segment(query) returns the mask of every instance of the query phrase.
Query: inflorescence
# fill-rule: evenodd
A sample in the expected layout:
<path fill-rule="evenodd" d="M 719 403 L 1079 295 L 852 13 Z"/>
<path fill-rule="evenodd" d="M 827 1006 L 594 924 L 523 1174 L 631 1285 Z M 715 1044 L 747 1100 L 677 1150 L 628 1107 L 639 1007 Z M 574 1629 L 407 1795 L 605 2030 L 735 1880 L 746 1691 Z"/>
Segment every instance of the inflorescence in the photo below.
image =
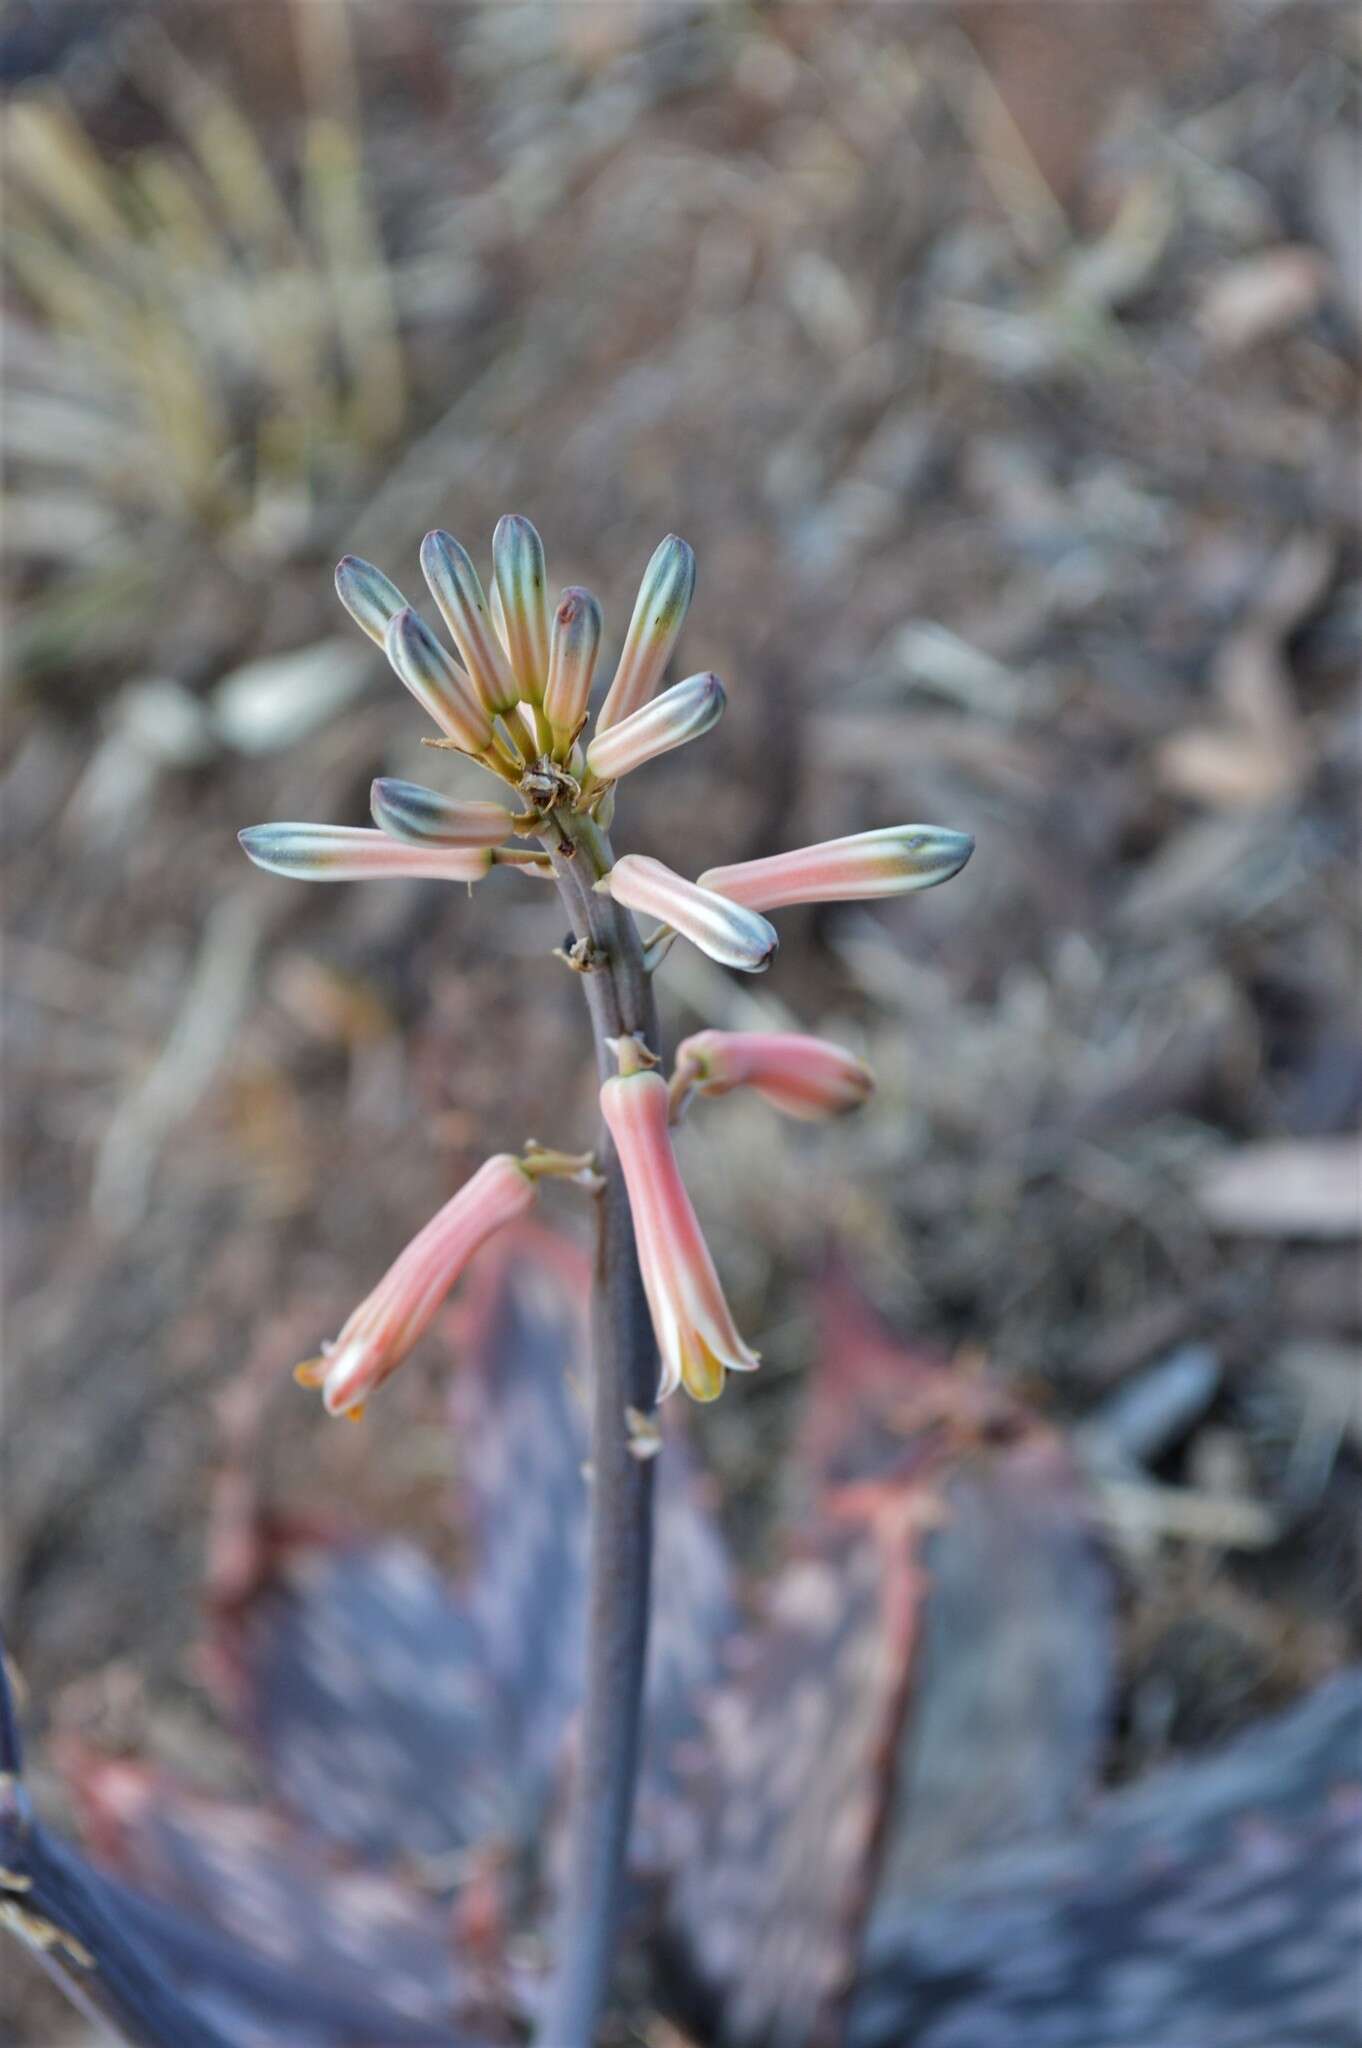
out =
<path fill-rule="evenodd" d="M 882 828 L 762 859 L 710 869 L 692 883 L 651 857 L 612 854 L 607 836 L 619 779 L 714 726 L 726 705 L 720 679 L 704 671 L 659 692 L 694 590 L 694 555 L 676 535 L 657 547 L 644 576 L 616 670 L 588 737 L 589 705 L 601 642 L 601 609 L 587 590 L 567 588 L 550 615 L 543 543 L 530 521 L 512 514 L 496 526 L 490 598 L 466 550 L 441 530 L 426 536 L 420 562 L 457 659 L 378 568 L 347 556 L 335 572 L 339 597 L 440 731 L 428 744 L 465 753 L 500 781 L 516 804 L 452 799 L 415 783 L 381 777 L 371 788 L 372 828 L 276 822 L 241 832 L 242 847 L 257 865 L 293 879 L 337 881 L 399 876 L 474 882 L 499 865 L 551 880 L 555 858 L 590 853 L 595 888 L 624 909 L 659 920 L 644 955 L 651 962 L 679 935 L 725 966 L 752 973 L 768 967 L 779 940 L 764 912 L 790 905 L 897 895 L 946 881 L 965 865 L 974 843 L 967 833 L 918 824 Z M 657 1069 L 656 1052 L 633 1039 L 613 1041 L 619 1072 L 603 1083 L 600 1106 L 623 1172 L 661 1365 L 658 1399 L 682 1386 L 700 1401 L 717 1397 L 728 1371 L 754 1369 L 759 1359 L 738 1334 L 676 1163 L 669 1132 L 691 1098 L 748 1087 L 792 1117 L 821 1118 L 857 1108 L 874 1086 L 868 1069 L 848 1052 L 803 1034 L 704 1031 L 679 1046 L 670 1083 Z M 414 1347 L 479 1244 L 528 1208 L 545 1176 L 596 1184 L 590 1158 L 531 1147 L 491 1158 L 415 1237 L 321 1355 L 296 1370 L 301 1383 L 320 1386 L 329 1413 L 353 1415 Z"/>

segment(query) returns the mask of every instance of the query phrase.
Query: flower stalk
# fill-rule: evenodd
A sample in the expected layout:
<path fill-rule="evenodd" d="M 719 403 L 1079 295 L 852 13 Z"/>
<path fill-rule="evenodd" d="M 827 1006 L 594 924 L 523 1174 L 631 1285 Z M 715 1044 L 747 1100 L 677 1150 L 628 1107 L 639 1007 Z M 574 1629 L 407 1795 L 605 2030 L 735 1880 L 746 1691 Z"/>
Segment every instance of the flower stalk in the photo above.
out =
<path fill-rule="evenodd" d="M 749 1088 L 787 1115 L 807 1120 L 844 1113 L 865 1100 L 872 1078 L 853 1054 L 797 1033 L 698 1032 L 681 1046 L 670 1082 L 664 1073 L 650 976 L 679 939 L 739 973 L 766 970 L 779 942 L 763 911 L 791 904 L 896 895 L 945 881 L 970 857 L 969 835 L 930 826 L 894 826 L 686 878 L 645 855 L 615 857 L 608 838 L 618 780 L 710 730 L 724 709 L 724 688 L 708 670 L 662 689 L 694 588 L 695 564 L 686 542 L 669 535 L 650 559 L 593 737 L 586 732 L 603 625 L 589 592 L 567 588 L 550 615 L 545 551 L 529 521 L 511 514 L 496 528 L 490 594 L 462 544 L 442 531 L 426 536 L 421 565 L 457 658 L 376 566 L 348 556 L 336 572 L 339 597 L 440 731 L 422 743 L 468 756 L 514 791 L 517 807 L 459 798 L 389 777 L 372 785 L 375 829 L 295 823 L 260 825 L 239 835 L 250 859 L 275 873 L 310 882 L 405 877 L 472 883 L 498 865 L 556 881 L 573 935 L 558 955 L 581 979 L 595 1039 L 603 1126 L 594 1155 L 538 1146 L 491 1158 L 415 1237 L 320 1355 L 298 1371 L 334 1414 L 354 1414 L 425 1335 L 450 1287 L 489 1235 L 524 1212 L 546 1179 L 586 1189 L 597 1198 L 586 1674 L 566 1887 L 538 2038 L 544 2048 L 592 2048 L 606 1997 L 621 1912 L 641 1728 L 651 1583 L 653 1458 L 662 1445 L 653 1417 L 659 1401 L 681 1386 L 697 1401 L 717 1398 L 728 1374 L 759 1365 L 735 1326 L 672 1149 L 670 1127 L 692 1097 Z M 645 942 L 634 913 L 658 920 Z"/>

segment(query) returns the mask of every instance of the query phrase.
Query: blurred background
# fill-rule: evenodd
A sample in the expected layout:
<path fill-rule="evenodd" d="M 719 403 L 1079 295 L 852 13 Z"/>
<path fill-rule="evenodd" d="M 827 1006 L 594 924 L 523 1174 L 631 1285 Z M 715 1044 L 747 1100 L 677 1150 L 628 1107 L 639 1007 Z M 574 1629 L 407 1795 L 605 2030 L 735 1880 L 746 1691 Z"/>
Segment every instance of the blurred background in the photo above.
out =
<path fill-rule="evenodd" d="M 678 946 L 659 977 L 666 1030 L 801 1024 L 863 1049 L 881 1080 L 868 1114 L 809 1132 L 734 1099 L 693 1120 L 682 1161 L 761 1372 L 700 1420 L 730 1531 L 749 1562 L 765 1557 L 813 1345 L 818 1278 L 837 1263 L 903 1340 L 990 1370 L 1073 1436 L 1120 1566 L 1118 1780 L 1212 1741 L 1301 1693 L 1357 1653 L 1362 1331 L 1356 1282 L 1362 1046 L 1357 1004 L 1359 154 L 1356 9 L 1266 0 L 973 0 L 918 6 L 274 0 L 18 3 L 4 12 L 6 694 L 3 764 L 7 1614 L 36 1721 L 236 1782 L 193 1665 L 208 1499 L 234 1386 L 279 1383 L 259 1481 L 300 1514 L 344 1503 L 379 1528 L 422 1529 L 448 1474 L 426 1423 L 438 1356 L 409 1366 L 364 1431 L 332 1428 L 286 1377 L 488 1149 L 587 1141 L 594 1114 L 588 1040 L 552 904 L 504 875 L 479 888 L 292 888 L 246 868 L 235 831 L 271 817 L 361 822 L 376 772 L 452 783 L 403 693 L 333 599 L 334 559 L 361 552 L 415 595 L 421 534 L 446 525 L 483 565 L 502 510 L 536 521 L 556 580 L 595 589 L 616 647 L 646 557 L 669 529 L 695 546 L 700 576 L 677 674 L 712 666 L 730 689 L 723 728 L 621 790 L 616 844 L 702 867 L 903 818 L 969 828 L 979 851 L 950 888 L 890 905 L 785 914 L 773 973 L 741 983 Z"/>

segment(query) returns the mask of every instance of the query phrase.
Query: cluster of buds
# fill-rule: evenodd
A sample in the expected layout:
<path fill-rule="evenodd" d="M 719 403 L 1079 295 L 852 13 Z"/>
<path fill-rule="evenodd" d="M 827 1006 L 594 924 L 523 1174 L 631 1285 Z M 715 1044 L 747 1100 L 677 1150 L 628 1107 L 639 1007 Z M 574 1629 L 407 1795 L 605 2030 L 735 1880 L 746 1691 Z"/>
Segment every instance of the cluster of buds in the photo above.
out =
<path fill-rule="evenodd" d="M 768 967 L 779 939 L 764 913 L 789 905 L 894 896 L 949 880 L 968 860 L 973 840 L 961 832 L 919 825 L 891 826 L 686 878 L 640 854 L 614 858 L 606 835 L 619 779 L 714 726 L 726 704 L 720 679 L 705 671 L 660 690 L 695 586 L 692 550 L 674 535 L 661 542 L 646 570 L 617 666 L 589 736 L 586 728 L 601 639 L 601 611 L 589 591 L 566 588 L 551 611 L 542 541 L 527 519 L 509 515 L 495 529 L 490 598 L 467 552 L 448 533 L 431 532 L 420 550 L 425 581 L 457 653 L 452 653 L 376 567 L 350 556 L 336 570 L 339 597 L 440 731 L 425 743 L 466 754 L 514 794 L 515 803 L 455 800 L 416 784 L 382 777 L 371 788 L 372 828 L 279 822 L 242 832 L 242 847 L 259 866 L 295 879 L 335 881 L 403 876 L 473 883 L 499 865 L 552 879 L 555 857 L 591 858 L 594 888 L 625 910 L 658 920 L 644 957 L 655 962 L 678 935 L 724 966 L 751 973 Z M 728 1371 L 753 1369 L 758 1357 L 739 1337 L 675 1160 L 670 1131 L 691 1099 L 748 1087 L 785 1114 L 809 1120 L 855 1109 L 873 1087 L 870 1071 L 850 1053 L 801 1034 L 702 1031 L 680 1045 L 670 1082 L 658 1070 L 656 1051 L 632 1039 L 613 1041 L 620 1072 L 603 1083 L 600 1107 L 624 1176 L 660 1361 L 659 1399 L 681 1386 L 700 1401 L 716 1397 Z M 406 1248 L 321 1357 L 297 1369 L 304 1384 L 321 1386 L 328 1412 L 353 1415 L 415 1345 L 478 1245 L 530 1206 L 542 1178 L 557 1176 L 594 1184 L 589 1159 L 532 1148 L 490 1159 Z"/>

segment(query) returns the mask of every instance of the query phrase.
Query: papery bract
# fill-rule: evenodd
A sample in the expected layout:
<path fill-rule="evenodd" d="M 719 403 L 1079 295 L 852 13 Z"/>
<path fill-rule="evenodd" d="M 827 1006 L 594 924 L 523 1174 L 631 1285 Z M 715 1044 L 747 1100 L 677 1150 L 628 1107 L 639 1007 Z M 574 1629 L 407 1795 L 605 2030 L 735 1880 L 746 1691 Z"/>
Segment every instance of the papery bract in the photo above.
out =
<path fill-rule="evenodd" d="M 681 632 L 694 588 L 695 563 L 692 551 L 678 536 L 670 535 L 659 545 L 645 570 L 614 679 L 597 718 L 597 731 L 604 732 L 646 703 L 656 691 Z"/>
<path fill-rule="evenodd" d="M 661 1361 L 659 1401 L 682 1385 L 695 1399 L 705 1401 L 718 1397 L 727 1371 L 754 1370 L 760 1361 L 737 1333 L 710 1255 L 675 1161 L 669 1129 L 669 1089 L 659 1074 L 643 1071 L 608 1079 L 601 1088 L 601 1110 L 617 1149 L 633 1216 L 640 1267 Z"/>
<path fill-rule="evenodd" d="M 807 1121 L 840 1115 L 859 1107 L 873 1090 L 874 1078 L 865 1063 L 843 1048 L 806 1034 L 705 1030 L 684 1040 L 677 1048 L 673 1092 L 677 1098 L 692 1091 L 708 1096 L 719 1096 L 739 1087 L 749 1087 L 787 1115 Z"/>
<path fill-rule="evenodd" d="M 748 973 L 766 969 L 778 946 L 778 935 L 765 919 L 710 890 L 685 880 L 657 860 L 639 854 L 622 856 L 594 887 L 625 907 L 659 918 L 719 963 Z"/>
<path fill-rule="evenodd" d="M 587 750 L 587 768 L 599 781 L 613 780 L 710 730 L 723 713 L 727 698 L 718 676 L 704 671 L 677 684 L 593 739 Z"/>
<path fill-rule="evenodd" d="M 700 885 L 757 911 L 793 904 L 866 899 L 898 895 L 942 883 L 959 871 L 969 859 L 974 843 L 971 835 L 946 828 L 910 824 L 874 830 L 744 863 L 710 869 L 700 876 Z"/>
<path fill-rule="evenodd" d="M 476 1250 L 496 1231 L 524 1212 L 535 1199 L 536 1183 L 510 1154 L 494 1155 L 409 1243 L 368 1297 L 352 1313 L 335 1341 L 323 1347 L 322 1356 L 299 1367 L 295 1375 L 304 1385 L 321 1385 L 326 1410 L 333 1415 L 352 1413 L 399 1366 L 430 1325 L 443 1300 Z"/>

